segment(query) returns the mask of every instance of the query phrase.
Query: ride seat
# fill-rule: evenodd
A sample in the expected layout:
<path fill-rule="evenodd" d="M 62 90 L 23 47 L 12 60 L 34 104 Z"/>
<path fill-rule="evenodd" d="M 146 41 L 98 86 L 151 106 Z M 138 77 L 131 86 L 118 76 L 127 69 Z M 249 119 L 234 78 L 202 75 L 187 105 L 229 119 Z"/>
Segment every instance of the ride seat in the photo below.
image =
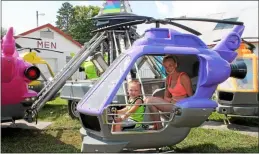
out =
<path fill-rule="evenodd" d="M 195 92 L 197 87 L 198 77 L 198 76 L 191 78 L 192 85 L 193 95 Z"/>
<path fill-rule="evenodd" d="M 193 77 L 191 79 L 192 84 L 193 94 L 196 92 L 197 84 L 198 80 L 199 68 L 199 62 L 198 61 L 194 63 L 193 68 Z"/>

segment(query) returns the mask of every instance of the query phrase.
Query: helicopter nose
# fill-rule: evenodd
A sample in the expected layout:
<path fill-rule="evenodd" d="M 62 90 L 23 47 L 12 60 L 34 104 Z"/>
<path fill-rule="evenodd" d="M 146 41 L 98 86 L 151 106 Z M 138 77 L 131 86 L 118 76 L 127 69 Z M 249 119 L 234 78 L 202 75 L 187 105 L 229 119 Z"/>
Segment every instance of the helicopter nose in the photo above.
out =
<path fill-rule="evenodd" d="M 237 62 L 230 64 L 231 70 L 230 77 L 236 78 L 239 79 L 244 79 L 246 77 L 247 73 L 247 67 L 245 63 L 243 62 Z"/>
<path fill-rule="evenodd" d="M 37 80 L 40 76 L 40 69 L 39 71 L 38 67 L 32 66 L 28 68 L 24 71 L 24 73 L 25 77 L 32 81 L 35 80 Z"/>

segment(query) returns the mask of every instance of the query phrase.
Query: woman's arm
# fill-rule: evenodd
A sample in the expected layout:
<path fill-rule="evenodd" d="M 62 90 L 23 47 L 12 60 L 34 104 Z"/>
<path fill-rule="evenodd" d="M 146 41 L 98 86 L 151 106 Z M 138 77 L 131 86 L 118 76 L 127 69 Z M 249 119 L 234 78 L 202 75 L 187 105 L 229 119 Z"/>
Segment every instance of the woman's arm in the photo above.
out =
<path fill-rule="evenodd" d="M 192 96 L 193 94 L 192 84 L 191 80 L 187 74 L 183 74 L 181 77 L 181 83 L 185 89 L 188 95 L 188 96 Z"/>
<path fill-rule="evenodd" d="M 165 86 L 166 84 L 165 88 L 164 99 L 165 100 L 170 102 L 172 97 L 169 91 L 168 92 L 168 87 L 169 85 L 167 83 L 168 77 L 166 77 Z"/>

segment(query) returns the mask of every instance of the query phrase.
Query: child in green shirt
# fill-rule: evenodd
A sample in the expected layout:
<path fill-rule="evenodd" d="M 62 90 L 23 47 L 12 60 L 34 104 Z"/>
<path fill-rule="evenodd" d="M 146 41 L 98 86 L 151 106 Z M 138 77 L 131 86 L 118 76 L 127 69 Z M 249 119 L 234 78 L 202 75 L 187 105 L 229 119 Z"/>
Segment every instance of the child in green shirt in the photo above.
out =
<path fill-rule="evenodd" d="M 129 99 L 128 103 L 131 104 L 135 104 L 126 107 L 120 110 L 117 110 L 117 114 L 125 114 L 120 117 L 121 118 L 116 118 L 115 121 L 117 123 L 125 123 L 123 124 L 114 124 L 112 130 L 115 131 L 120 131 L 123 129 L 121 128 L 133 127 L 137 127 L 141 125 L 134 122 L 142 122 L 143 120 L 144 115 L 143 115 L 145 111 L 145 107 L 142 105 L 141 105 L 143 102 L 143 100 L 140 95 L 141 95 L 141 86 L 140 82 L 136 80 L 133 80 L 128 83 L 128 89 Z M 136 113 L 138 114 L 133 114 Z"/>

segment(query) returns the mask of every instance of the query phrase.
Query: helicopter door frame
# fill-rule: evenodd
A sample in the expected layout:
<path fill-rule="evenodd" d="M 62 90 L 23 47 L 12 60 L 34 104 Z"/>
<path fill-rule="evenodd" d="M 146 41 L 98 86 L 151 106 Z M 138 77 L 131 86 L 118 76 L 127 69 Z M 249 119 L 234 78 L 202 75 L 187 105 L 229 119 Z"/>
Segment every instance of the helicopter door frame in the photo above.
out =
<path fill-rule="evenodd" d="M 145 117 L 146 116 L 148 116 L 152 114 L 158 114 L 149 112 L 148 107 L 150 105 L 168 105 L 168 103 L 156 103 L 148 104 L 144 103 L 143 106 L 145 106 L 145 112 L 143 113 L 132 113 L 135 114 L 143 114 L 144 118 L 143 122 L 134 122 L 134 124 L 141 124 L 140 128 L 132 128 L 132 130 L 126 130 L 119 132 L 113 132 L 111 128 L 111 134 L 116 135 L 122 134 L 126 134 L 151 133 L 159 133 L 165 130 L 165 129 L 170 126 L 168 124 L 173 121 L 174 118 L 177 113 L 175 109 L 169 112 L 159 112 L 159 115 L 170 115 L 169 117 L 163 120 L 159 121 L 151 121 L 147 120 L 146 122 Z M 103 116 L 103 124 L 108 125 L 124 124 L 124 122 L 120 122 L 118 123 L 114 122 L 114 120 L 111 122 L 108 121 L 112 121 L 108 119 L 114 119 L 116 115 L 117 116 L 121 115 L 120 114 L 116 114 L 111 111 L 112 107 L 121 106 L 125 106 L 125 107 L 129 106 L 133 106 L 135 104 L 127 104 L 129 103 L 123 104 L 116 103 L 114 104 L 110 104 L 105 108 Z M 145 94 L 144 85 L 143 87 L 143 82 L 139 73 L 140 69 L 138 66 L 138 62 L 139 60 L 136 60 L 131 69 L 135 67 L 137 74 L 137 78 L 141 84 L 141 89 L 143 97 L 144 100 L 146 96 L 151 96 L 154 94 Z M 137 59 L 140 59 L 140 61 L 149 62 L 151 62 L 147 64 L 152 65 L 149 67 L 157 67 L 152 62 L 152 60 L 156 60 L 153 57 L 157 55 L 151 55 L 147 54 L 149 55 L 143 55 Z M 153 124 L 158 122 L 163 124 L 163 128 L 162 128 L 158 130 L 152 130 L 148 129 L 149 125 Z M 124 89 L 125 80 L 122 84 Z M 127 93 L 124 92 L 125 96 L 126 97 L 127 97 Z M 174 108 L 177 109 L 177 108 L 174 104 Z M 162 79 L 163 79 L 161 75 L 159 75 Z M 158 70 L 153 69 L 156 71 Z"/>

